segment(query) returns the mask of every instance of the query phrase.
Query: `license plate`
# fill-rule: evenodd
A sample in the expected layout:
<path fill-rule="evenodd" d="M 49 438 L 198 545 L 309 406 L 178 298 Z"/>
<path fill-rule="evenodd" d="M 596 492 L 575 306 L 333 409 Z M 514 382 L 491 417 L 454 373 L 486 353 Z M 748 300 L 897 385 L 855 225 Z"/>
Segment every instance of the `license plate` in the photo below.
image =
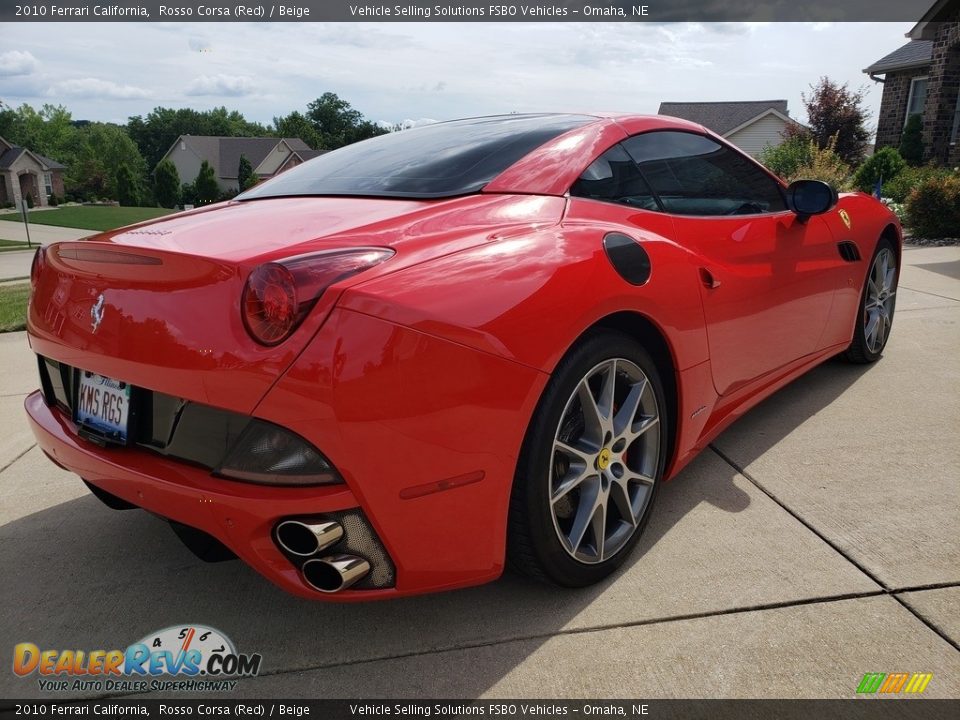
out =
<path fill-rule="evenodd" d="M 76 422 L 80 425 L 96 432 L 115 442 L 126 444 L 129 415 L 131 389 L 130 384 L 81 370 L 75 418 Z"/>

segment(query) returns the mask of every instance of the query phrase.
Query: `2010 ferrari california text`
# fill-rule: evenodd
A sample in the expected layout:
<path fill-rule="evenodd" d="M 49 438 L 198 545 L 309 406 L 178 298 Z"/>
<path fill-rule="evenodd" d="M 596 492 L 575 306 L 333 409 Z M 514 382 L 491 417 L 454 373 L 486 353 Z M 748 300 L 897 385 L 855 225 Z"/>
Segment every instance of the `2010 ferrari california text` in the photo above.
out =
<path fill-rule="evenodd" d="M 504 115 L 448 122 L 386 135 L 321 155 L 229 201 L 40 250 L 34 260 L 27 336 L 38 358 L 41 387 L 25 403 L 38 444 L 55 463 L 77 474 L 111 508 L 141 507 L 167 519 L 196 553 L 209 559 L 235 554 L 282 588 L 305 597 L 348 599 L 384 598 L 476 584 L 498 578 L 507 560 L 528 574 L 565 586 L 584 586 L 610 575 L 629 556 L 651 514 L 659 488 L 729 423 L 784 384 L 833 355 L 868 363 L 880 357 L 891 329 L 902 236 L 896 216 L 868 195 L 838 193 L 820 181 L 799 181 L 787 186 L 744 153 L 699 125 L 662 116 Z"/>

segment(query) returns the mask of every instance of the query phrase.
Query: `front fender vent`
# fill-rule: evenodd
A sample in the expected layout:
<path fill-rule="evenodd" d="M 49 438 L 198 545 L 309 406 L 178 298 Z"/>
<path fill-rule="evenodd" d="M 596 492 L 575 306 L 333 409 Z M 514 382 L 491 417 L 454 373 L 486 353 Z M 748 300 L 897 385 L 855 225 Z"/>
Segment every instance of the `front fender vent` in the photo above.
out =
<path fill-rule="evenodd" d="M 839 254 L 845 262 L 856 262 L 861 260 L 861 256 L 857 245 L 852 241 L 846 240 L 838 243 L 837 245 Z"/>

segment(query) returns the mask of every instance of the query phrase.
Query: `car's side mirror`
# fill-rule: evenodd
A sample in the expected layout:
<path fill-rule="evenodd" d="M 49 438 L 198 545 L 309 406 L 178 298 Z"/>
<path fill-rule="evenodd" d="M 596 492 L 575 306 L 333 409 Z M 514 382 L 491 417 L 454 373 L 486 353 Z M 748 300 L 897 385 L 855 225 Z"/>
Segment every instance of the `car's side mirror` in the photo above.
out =
<path fill-rule="evenodd" d="M 797 215 L 803 221 L 810 216 L 825 213 L 832 209 L 838 202 L 838 192 L 826 182 L 815 180 L 797 180 L 790 184 L 786 191 L 786 198 L 789 209 Z"/>

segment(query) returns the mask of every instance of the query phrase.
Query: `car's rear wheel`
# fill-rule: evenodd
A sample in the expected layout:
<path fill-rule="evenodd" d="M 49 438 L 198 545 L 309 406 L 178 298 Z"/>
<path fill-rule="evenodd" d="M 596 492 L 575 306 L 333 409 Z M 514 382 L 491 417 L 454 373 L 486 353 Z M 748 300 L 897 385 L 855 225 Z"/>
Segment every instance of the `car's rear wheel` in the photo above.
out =
<path fill-rule="evenodd" d="M 541 400 L 524 443 L 512 496 L 508 544 L 511 564 L 527 574 L 565 586 L 580 587 L 599 581 L 619 567 L 637 542 L 649 518 L 663 472 L 666 453 L 666 406 L 657 367 L 643 348 L 624 334 L 604 330 L 590 334 L 559 364 Z"/>
<path fill-rule="evenodd" d="M 888 238 L 882 238 L 878 244 L 870 264 L 861 299 L 860 308 L 852 342 L 843 355 L 844 359 L 854 363 L 872 363 L 879 359 L 889 338 L 894 315 L 898 277 L 897 264 L 897 256 L 894 244 Z"/>

